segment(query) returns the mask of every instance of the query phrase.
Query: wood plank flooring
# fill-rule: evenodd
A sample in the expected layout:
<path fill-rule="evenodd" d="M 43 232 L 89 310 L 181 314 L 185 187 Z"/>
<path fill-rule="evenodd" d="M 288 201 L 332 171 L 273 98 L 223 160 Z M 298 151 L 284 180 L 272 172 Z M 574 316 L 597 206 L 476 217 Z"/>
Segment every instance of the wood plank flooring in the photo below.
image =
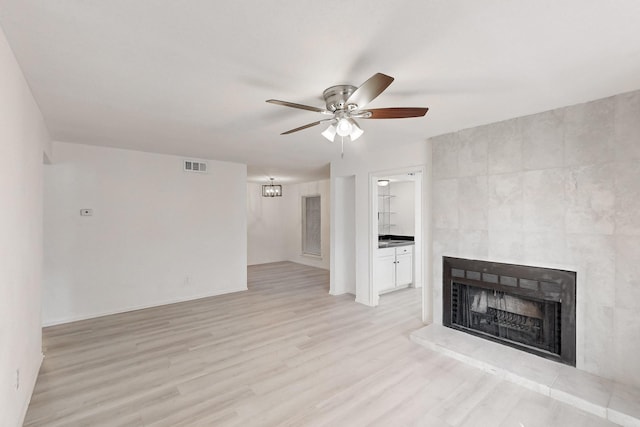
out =
<path fill-rule="evenodd" d="M 608 422 L 485 373 L 410 342 L 409 333 L 421 327 L 419 293 L 413 288 L 382 295 L 379 307 L 371 308 L 354 303 L 352 296 L 328 296 L 328 272 L 292 263 L 276 263 L 249 267 L 248 291 L 110 316 L 46 328 L 43 333 L 45 357 L 24 426 L 278 426 L 502 426 L 613 426 Z"/>

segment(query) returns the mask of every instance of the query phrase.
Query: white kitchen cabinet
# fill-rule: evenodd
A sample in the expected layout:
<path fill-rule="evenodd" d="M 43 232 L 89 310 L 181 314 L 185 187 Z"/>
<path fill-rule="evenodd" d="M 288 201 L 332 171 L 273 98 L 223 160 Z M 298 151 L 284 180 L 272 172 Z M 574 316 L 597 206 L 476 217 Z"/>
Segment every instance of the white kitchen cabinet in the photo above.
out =
<path fill-rule="evenodd" d="M 402 286 L 409 285 L 413 283 L 413 253 L 404 253 L 406 254 L 396 255 L 396 286 Z"/>
<path fill-rule="evenodd" d="M 376 288 L 380 294 L 413 284 L 413 245 L 395 247 L 378 249 L 374 270 Z"/>
<path fill-rule="evenodd" d="M 376 288 L 380 291 L 384 291 L 394 289 L 396 285 L 396 279 L 395 248 L 385 248 L 381 249 L 378 249 L 378 252 L 375 267 L 375 273 Z"/>

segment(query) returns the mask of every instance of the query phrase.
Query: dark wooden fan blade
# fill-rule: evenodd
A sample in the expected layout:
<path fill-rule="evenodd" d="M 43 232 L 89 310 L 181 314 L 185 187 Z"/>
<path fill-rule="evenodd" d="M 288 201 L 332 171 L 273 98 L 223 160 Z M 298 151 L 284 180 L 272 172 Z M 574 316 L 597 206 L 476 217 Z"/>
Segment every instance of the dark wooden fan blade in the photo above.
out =
<path fill-rule="evenodd" d="M 368 117 L 365 116 L 361 118 L 376 119 L 389 119 L 404 118 L 419 117 L 424 116 L 427 112 L 429 108 L 404 108 L 400 107 L 398 108 L 392 108 L 370 109 L 363 111 L 363 113 L 370 113 L 372 114 Z"/>
<path fill-rule="evenodd" d="M 327 113 L 325 109 L 323 109 L 311 106 L 284 101 L 272 99 L 266 100 L 267 103 L 270 103 L 278 105 L 290 107 L 300 109 L 317 112 L 323 113 Z"/>
<path fill-rule="evenodd" d="M 298 127 L 285 132 L 281 133 L 281 135 L 285 135 L 293 133 L 302 130 L 315 126 L 316 126 L 324 122 L 328 122 L 334 120 L 332 119 L 325 119 L 323 120 L 322 120 L 307 124 L 303 126 Z"/>
<path fill-rule="evenodd" d="M 394 78 L 381 73 L 377 73 L 370 78 L 357 89 L 353 92 L 346 102 L 346 104 L 356 104 L 360 110 L 361 109 L 378 96 L 393 82 Z"/>

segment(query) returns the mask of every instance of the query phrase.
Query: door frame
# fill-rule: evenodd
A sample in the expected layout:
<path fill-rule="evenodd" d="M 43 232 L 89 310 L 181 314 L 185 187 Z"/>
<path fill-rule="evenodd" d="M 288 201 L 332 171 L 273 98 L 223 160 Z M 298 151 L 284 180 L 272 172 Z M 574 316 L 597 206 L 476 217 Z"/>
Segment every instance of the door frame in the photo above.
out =
<path fill-rule="evenodd" d="M 375 285 L 374 264 L 378 247 L 378 189 L 377 180 L 385 177 L 413 173 L 420 174 L 420 179 L 415 179 L 415 209 L 414 262 L 419 265 L 420 277 L 414 279 L 419 281 L 422 288 L 421 296 L 422 314 L 423 322 L 427 320 L 426 293 L 426 279 L 425 260 L 427 255 L 425 242 L 427 233 L 425 229 L 428 211 L 426 203 L 425 191 L 427 187 L 427 168 L 424 164 L 410 167 L 369 172 L 369 221 L 370 225 L 369 238 L 369 304 L 376 307 L 379 303 L 379 295 Z"/>

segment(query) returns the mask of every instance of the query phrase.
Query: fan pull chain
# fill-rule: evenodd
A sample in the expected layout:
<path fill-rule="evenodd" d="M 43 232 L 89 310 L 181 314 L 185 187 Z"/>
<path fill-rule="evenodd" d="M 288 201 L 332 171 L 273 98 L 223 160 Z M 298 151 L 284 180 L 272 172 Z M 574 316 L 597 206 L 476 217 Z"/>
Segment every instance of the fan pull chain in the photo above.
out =
<path fill-rule="evenodd" d="M 344 138 L 345 137 L 341 136 L 341 159 L 345 158 L 344 157 Z"/>

